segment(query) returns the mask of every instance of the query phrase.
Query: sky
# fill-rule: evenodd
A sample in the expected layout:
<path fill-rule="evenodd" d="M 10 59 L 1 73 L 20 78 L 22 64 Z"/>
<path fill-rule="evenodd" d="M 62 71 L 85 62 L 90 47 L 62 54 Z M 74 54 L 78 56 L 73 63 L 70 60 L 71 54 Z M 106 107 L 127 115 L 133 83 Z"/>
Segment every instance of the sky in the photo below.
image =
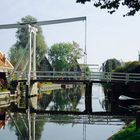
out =
<path fill-rule="evenodd" d="M 121 61 L 133 61 L 138 60 L 138 51 L 140 51 L 140 27 L 139 29 L 140 21 L 140 16 L 138 12 L 135 16 L 127 17 L 122 17 L 129 10 L 125 7 L 120 7 L 118 11 L 111 16 L 106 10 L 100 10 L 99 8 L 95 8 L 92 3 L 88 2 L 85 4 L 76 3 L 76 0 L 58 0 L 60 1 L 54 0 L 21 0 L 23 1 L 15 0 L 5 0 L 1 1 L 0 8 L 0 25 L 4 24 L 17 23 L 23 17 L 30 15 L 34 17 L 39 21 L 42 21 L 67 18 L 81 17 L 86 16 L 87 18 L 87 30 L 86 34 L 87 38 L 86 42 L 87 54 L 87 64 L 98 64 L 100 65 L 108 59 L 115 58 Z M 85 23 L 81 21 L 80 22 L 68 23 L 54 25 L 50 25 L 42 26 L 43 32 L 44 37 L 48 47 L 56 43 L 65 42 L 70 42 L 74 41 L 78 43 L 83 50 L 85 46 Z M 0 50 L 8 56 L 8 52 L 10 48 L 16 41 L 15 33 L 16 35 L 16 29 L 9 29 L 7 30 L 0 30 L 0 40 L 1 44 L 0 46 Z M 84 62 L 83 58 L 79 61 Z"/>

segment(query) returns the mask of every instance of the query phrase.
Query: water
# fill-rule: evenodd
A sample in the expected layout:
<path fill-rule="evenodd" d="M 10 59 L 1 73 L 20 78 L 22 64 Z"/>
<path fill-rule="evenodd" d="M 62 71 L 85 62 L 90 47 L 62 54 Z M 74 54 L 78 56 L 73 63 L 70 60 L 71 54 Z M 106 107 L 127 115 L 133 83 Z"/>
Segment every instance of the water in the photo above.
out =
<path fill-rule="evenodd" d="M 4 129 L 0 129 L 0 139 L 3 140 L 16 140 L 17 138 L 17 136 L 16 136 L 14 131 L 10 130 L 9 126 L 5 126 L 5 128 Z"/>
<path fill-rule="evenodd" d="M 48 123 L 50 124 L 46 124 L 44 128 L 45 128 L 42 134 L 42 140 L 47 140 L 45 139 L 52 140 L 56 140 L 57 137 L 57 140 L 63 140 L 61 139 L 68 140 L 72 140 L 70 139 L 77 140 L 83 140 L 83 126 L 82 124 L 78 124 L 73 126 L 72 124 L 68 124 L 64 125 L 64 126 L 52 123 Z M 86 125 L 86 140 L 94 140 L 92 139 L 99 140 L 105 140 L 113 134 L 120 130 L 121 126 L 117 126 L 101 125 Z"/>
<path fill-rule="evenodd" d="M 47 116 L 47 115 L 44 117 L 38 116 L 36 120 L 36 140 L 69 140 L 73 139 L 74 140 L 94 140 L 92 139 L 101 140 L 105 140 L 118 131 L 122 128 L 123 124 L 123 121 L 121 125 L 116 125 L 119 123 L 114 123 L 114 125 L 111 124 L 106 122 L 95 122 L 97 123 L 92 122 L 91 124 L 85 123 L 87 124 L 83 124 L 84 120 L 91 117 L 87 115 L 80 119 L 78 119 L 79 123 L 76 123 L 75 118 L 74 116 L 66 116 L 68 115 L 62 116 L 65 118 L 61 118 L 63 117 L 58 115 L 54 116 Z M 37 109 L 53 110 L 62 111 L 60 110 L 73 111 L 84 111 L 85 107 L 84 102 L 84 92 L 83 88 L 79 88 L 81 89 L 76 89 L 73 91 L 72 89 L 68 90 L 64 90 L 63 92 L 54 91 L 53 93 L 41 94 L 38 98 L 33 101 L 37 101 Z M 106 111 L 105 107 L 104 106 L 104 99 L 105 99 L 102 87 L 100 84 L 94 84 L 92 90 L 92 107 L 93 111 Z M 15 140 L 18 139 L 16 135 L 17 131 L 12 120 L 9 118 L 7 118 L 6 124 L 5 128 L 0 130 L 0 139 L 4 140 L 5 139 Z M 24 136 L 26 137 L 27 133 L 26 132 L 26 124 L 28 124 L 26 115 L 24 114 L 20 113 L 11 113 L 17 125 Z M 21 138 L 21 137 L 18 132 L 18 136 L 20 140 Z M 71 93 L 66 93 L 69 91 Z M 23 103 L 22 106 L 24 106 Z"/>
<path fill-rule="evenodd" d="M 105 99 L 103 88 L 101 85 L 102 84 L 93 84 L 92 91 L 92 103 L 93 101 L 92 106 L 93 111 L 106 111 L 106 110 L 103 106 L 103 102 Z"/>

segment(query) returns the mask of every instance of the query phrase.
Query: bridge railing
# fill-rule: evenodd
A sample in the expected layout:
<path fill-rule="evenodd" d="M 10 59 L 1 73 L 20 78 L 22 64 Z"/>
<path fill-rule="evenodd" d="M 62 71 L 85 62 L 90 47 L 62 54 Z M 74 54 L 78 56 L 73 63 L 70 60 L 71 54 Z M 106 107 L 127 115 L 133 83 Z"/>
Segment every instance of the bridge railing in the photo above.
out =
<path fill-rule="evenodd" d="M 37 74 L 37 79 L 46 78 L 53 79 L 51 78 L 56 79 L 72 79 L 70 78 L 78 79 L 82 78 L 82 73 L 81 72 L 77 72 L 65 71 L 45 71 L 47 72 L 41 71 L 37 71 L 36 76 Z"/>
<path fill-rule="evenodd" d="M 127 82 L 125 83 L 130 82 L 140 82 L 140 74 L 136 73 L 126 73 L 112 72 L 94 72 L 92 73 L 91 74 L 89 79 L 92 80 L 102 81 L 100 80 L 108 82 L 114 81 L 118 81 Z"/>
<path fill-rule="evenodd" d="M 140 82 L 140 74 L 136 73 L 125 73 L 109 72 L 92 72 L 88 75 L 84 75 L 86 74 L 82 72 L 78 72 L 62 71 L 39 71 L 33 72 L 32 70 L 31 75 L 31 79 L 65 79 L 69 80 L 72 79 L 79 80 L 77 79 L 84 80 L 101 81 L 109 82 L 113 81 L 117 81 L 128 82 Z M 28 74 L 28 72 L 24 72 L 20 71 L 19 73 L 18 71 L 14 73 L 12 79 L 17 80 L 27 80 Z"/>
<path fill-rule="evenodd" d="M 31 79 L 83 79 L 84 77 L 83 73 L 79 72 L 62 71 L 39 71 L 33 72 L 32 70 L 31 75 Z M 20 79 L 24 80 L 27 80 L 28 76 L 28 72 L 16 71 L 13 75 L 12 79 L 17 80 L 22 80 Z"/>

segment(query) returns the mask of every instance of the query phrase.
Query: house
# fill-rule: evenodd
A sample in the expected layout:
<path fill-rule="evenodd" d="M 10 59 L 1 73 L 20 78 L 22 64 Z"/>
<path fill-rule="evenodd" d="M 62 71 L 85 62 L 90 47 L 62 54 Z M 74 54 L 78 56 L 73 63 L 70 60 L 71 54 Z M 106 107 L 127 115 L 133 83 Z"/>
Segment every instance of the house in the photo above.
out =
<path fill-rule="evenodd" d="M 53 68 L 50 63 L 46 56 L 41 60 L 39 67 L 38 66 L 37 71 L 41 71 L 43 72 L 38 75 L 43 76 L 50 76 L 53 74 L 51 73 L 46 73 L 46 71 L 53 71 Z M 43 73 L 44 70 L 45 73 Z M 43 79 L 42 77 L 41 79 Z"/>
<path fill-rule="evenodd" d="M 40 65 L 38 69 L 40 71 L 53 71 L 53 68 L 50 63 L 46 56 L 41 60 Z"/>
<path fill-rule="evenodd" d="M 0 72 L 9 72 L 15 68 L 13 66 L 5 56 L 5 54 L 3 54 L 0 50 Z"/>
<path fill-rule="evenodd" d="M 5 56 L 5 54 L 3 54 L 0 50 L 0 90 L 6 89 L 7 86 L 6 73 L 8 73 L 12 70 L 13 70 L 14 67 L 12 65 L 9 61 Z"/>
<path fill-rule="evenodd" d="M 6 119 L 5 121 L 6 117 L 6 112 L 5 111 L 1 111 L 0 109 L 0 129 L 5 127 L 5 125 Z"/>

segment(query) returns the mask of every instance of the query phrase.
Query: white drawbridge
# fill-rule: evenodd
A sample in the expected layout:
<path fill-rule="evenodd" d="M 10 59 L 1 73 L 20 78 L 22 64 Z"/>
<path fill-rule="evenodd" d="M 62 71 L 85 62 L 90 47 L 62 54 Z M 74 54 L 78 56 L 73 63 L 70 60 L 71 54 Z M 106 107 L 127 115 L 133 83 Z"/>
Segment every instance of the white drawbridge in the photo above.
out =
<path fill-rule="evenodd" d="M 85 21 L 85 41 L 84 58 L 84 63 L 88 62 L 87 61 L 86 44 L 86 17 L 78 17 L 74 18 L 61 19 L 55 20 L 44 21 L 34 22 L 26 23 L 8 24 L 0 25 L 0 29 L 5 29 L 20 28 L 27 27 L 29 32 L 29 37 L 28 42 L 22 55 L 10 76 L 10 79 L 12 76 L 18 68 L 22 60 L 26 53 L 28 49 L 29 51 L 29 56 L 26 61 L 25 68 L 24 66 L 23 71 L 27 68 L 28 68 L 28 73 L 26 85 L 28 88 L 27 97 L 29 93 L 30 95 L 31 89 L 31 84 L 30 86 L 31 76 L 32 76 L 31 73 L 32 71 L 33 75 L 32 79 L 36 79 L 36 35 L 38 30 L 37 29 L 34 25 L 38 25 L 40 26 L 47 25 L 58 24 L 72 22 Z M 35 121 L 33 126 L 31 126 L 31 118 L 30 113 L 29 100 L 28 98 L 27 105 L 28 105 L 27 108 L 28 127 L 28 140 L 35 140 Z M 33 114 L 34 116 L 35 118 L 35 114 Z M 33 130 L 33 132 L 30 131 Z"/>

